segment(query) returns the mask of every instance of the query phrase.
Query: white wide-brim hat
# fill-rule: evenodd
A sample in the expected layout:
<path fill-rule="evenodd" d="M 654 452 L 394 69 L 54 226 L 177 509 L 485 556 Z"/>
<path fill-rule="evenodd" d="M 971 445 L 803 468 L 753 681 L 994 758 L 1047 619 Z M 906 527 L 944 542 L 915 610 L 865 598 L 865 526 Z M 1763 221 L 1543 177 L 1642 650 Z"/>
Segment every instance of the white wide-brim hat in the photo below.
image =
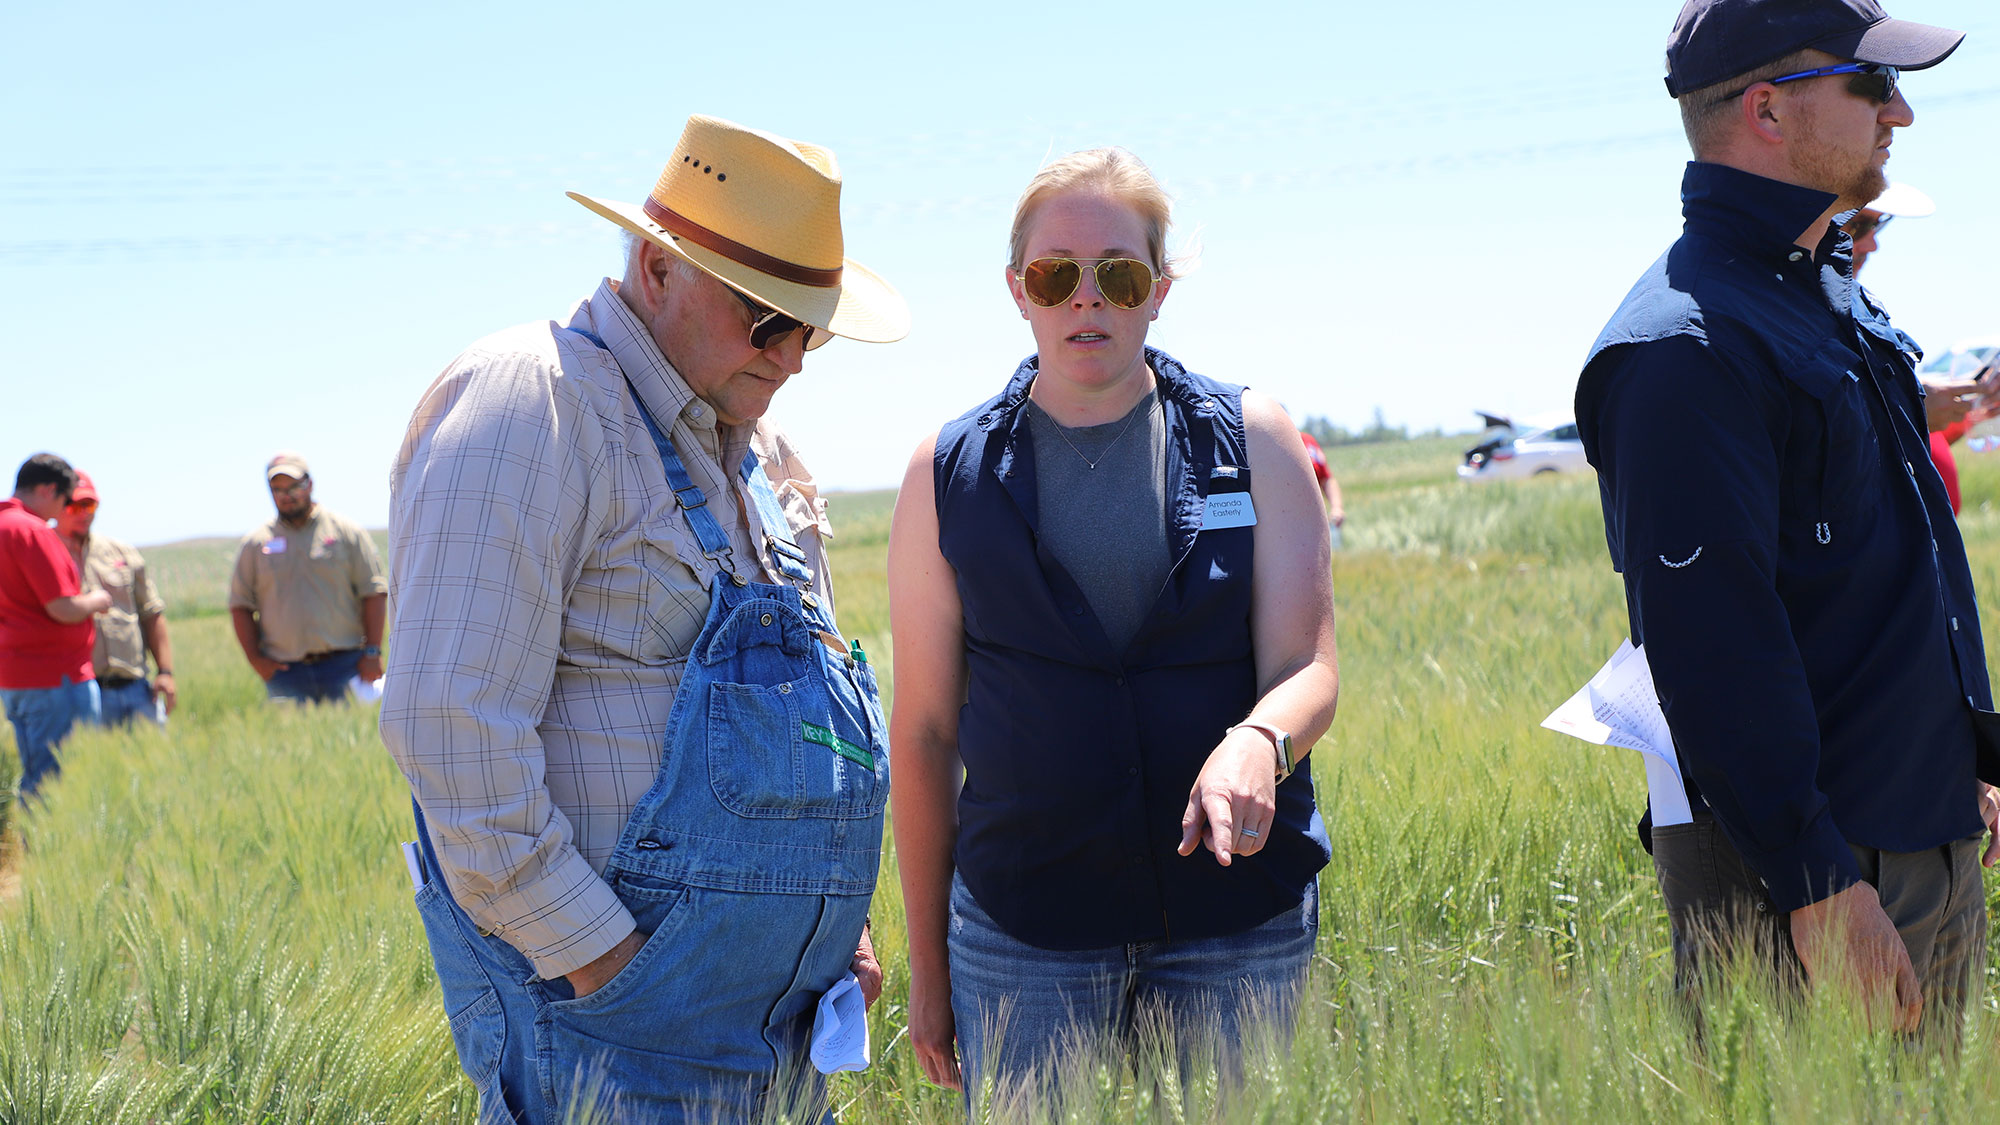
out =
<path fill-rule="evenodd" d="M 638 205 L 566 193 L 587 208 L 658 245 L 755 300 L 828 333 L 868 342 L 891 342 L 907 336 L 910 321 L 907 303 L 885 279 L 845 256 L 839 213 L 840 176 L 832 151 L 706 116 L 690 116 L 679 142 L 648 199 Z"/>
<path fill-rule="evenodd" d="M 1890 183 L 1883 193 L 1863 208 L 1884 214 L 1905 217 L 1921 217 L 1933 214 L 1937 208 L 1935 202 L 1925 193 L 1907 184 L 1897 182 Z"/>

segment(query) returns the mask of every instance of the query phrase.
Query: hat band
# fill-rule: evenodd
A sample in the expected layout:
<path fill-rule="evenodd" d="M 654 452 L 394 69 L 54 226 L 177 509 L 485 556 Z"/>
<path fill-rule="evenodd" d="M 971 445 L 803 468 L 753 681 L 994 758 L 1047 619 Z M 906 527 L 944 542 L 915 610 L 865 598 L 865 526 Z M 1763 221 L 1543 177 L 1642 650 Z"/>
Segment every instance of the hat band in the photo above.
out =
<path fill-rule="evenodd" d="M 740 264 L 781 279 L 808 286 L 827 288 L 839 286 L 843 268 L 818 269 L 780 259 L 740 243 L 694 222 L 648 197 L 644 204 L 644 212 L 665 230 Z"/>

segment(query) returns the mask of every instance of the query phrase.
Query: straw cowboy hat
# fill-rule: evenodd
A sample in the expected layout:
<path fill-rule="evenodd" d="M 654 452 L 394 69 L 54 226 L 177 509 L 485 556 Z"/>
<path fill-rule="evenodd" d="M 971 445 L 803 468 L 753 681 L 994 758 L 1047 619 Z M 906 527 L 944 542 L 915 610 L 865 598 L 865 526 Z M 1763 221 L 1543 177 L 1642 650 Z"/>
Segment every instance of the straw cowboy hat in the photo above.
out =
<path fill-rule="evenodd" d="M 654 243 L 755 300 L 826 332 L 868 342 L 891 342 L 906 336 L 910 319 L 906 302 L 886 280 L 845 256 L 839 215 L 840 175 L 832 151 L 707 116 L 690 116 L 679 142 L 650 196 L 640 205 L 603 200 L 569 191 L 568 196 L 600 215 Z"/>

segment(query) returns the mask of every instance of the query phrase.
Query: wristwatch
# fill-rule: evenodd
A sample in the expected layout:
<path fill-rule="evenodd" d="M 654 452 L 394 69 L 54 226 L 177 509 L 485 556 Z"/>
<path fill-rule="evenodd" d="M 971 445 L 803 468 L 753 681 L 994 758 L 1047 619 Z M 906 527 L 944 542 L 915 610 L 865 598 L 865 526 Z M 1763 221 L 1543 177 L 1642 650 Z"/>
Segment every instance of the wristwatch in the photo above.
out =
<path fill-rule="evenodd" d="M 380 657 L 382 653 L 380 646 L 376 645 L 367 645 L 362 648 L 361 652 L 364 657 Z"/>
<path fill-rule="evenodd" d="M 1243 722 L 1228 728 L 1226 734 L 1242 729 L 1254 729 L 1268 736 L 1273 742 L 1276 757 L 1275 770 L 1276 781 L 1282 783 L 1293 773 L 1296 767 L 1290 733 L 1272 725 L 1255 722 Z"/>

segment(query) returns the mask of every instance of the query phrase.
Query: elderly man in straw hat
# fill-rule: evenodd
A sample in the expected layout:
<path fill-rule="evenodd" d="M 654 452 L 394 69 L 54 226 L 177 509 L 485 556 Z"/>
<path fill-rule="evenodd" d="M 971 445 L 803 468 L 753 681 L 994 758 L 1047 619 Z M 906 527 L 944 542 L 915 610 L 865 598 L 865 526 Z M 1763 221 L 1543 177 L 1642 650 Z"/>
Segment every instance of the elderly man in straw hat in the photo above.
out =
<path fill-rule="evenodd" d="M 638 205 L 571 197 L 630 232 L 622 280 L 605 280 L 565 318 L 511 328 L 473 344 L 422 395 L 391 473 L 393 646 L 380 730 L 415 795 L 419 839 L 406 849 L 461 1063 L 480 1091 L 482 1121 L 555 1121 L 595 1105 L 625 1120 L 734 1120 L 765 1111 L 817 1114 L 825 1082 L 804 1060 L 821 998 L 881 988 L 865 924 L 877 870 L 888 781 L 887 749 L 872 667 L 835 625 L 824 502 L 785 434 L 759 419 L 808 352 L 835 336 L 885 343 L 907 334 L 908 309 L 892 286 L 843 255 L 837 166 L 829 150 L 700 115 L 690 120 L 651 196 Z"/>

